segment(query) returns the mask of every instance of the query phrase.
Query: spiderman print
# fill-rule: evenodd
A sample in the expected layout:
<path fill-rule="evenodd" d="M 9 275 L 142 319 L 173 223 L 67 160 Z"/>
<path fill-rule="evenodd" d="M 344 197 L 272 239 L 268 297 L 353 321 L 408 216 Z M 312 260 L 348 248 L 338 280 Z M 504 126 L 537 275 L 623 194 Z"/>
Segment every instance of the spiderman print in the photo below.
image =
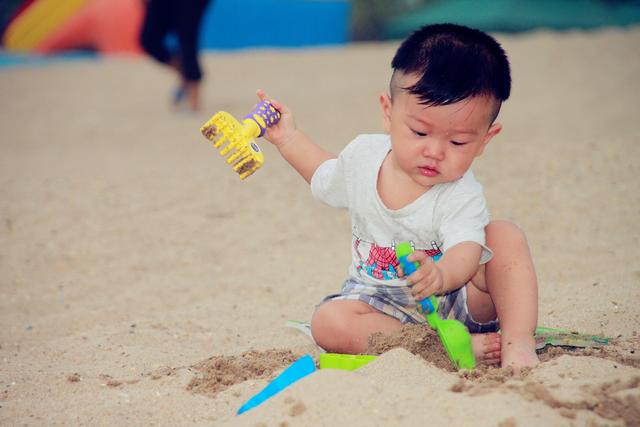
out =
<path fill-rule="evenodd" d="M 354 248 L 356 253 L 361 261 L 358 266 L 358 270 L 364 270 L 366 274 L 377 279 L 384 280 L 389 280 L 398 278 L 397 273 L 397 268 L 399 264 L 395 252 L 395 244 L 391 247 L 385 247 L 379 246 L 375 243 L 365 242 L 358 238 L 354 239 Z M 435 241 L 430 241 L 431 249 L 425 249 L 426 254 L 436 261 L 443 255 Z M 367 251 L 366 244 L 369 244 L 366 260 L 360 252 L 360 248 Z"/>

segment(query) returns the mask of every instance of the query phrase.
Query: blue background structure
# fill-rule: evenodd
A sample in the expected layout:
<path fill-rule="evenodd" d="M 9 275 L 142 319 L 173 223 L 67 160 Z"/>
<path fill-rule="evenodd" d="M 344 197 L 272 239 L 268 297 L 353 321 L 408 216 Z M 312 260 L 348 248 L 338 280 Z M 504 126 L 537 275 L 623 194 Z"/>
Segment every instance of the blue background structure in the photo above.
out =
<path fill-rule="evenodd" d="M 252 47 L 293 47 L 342 44 L 350 42 L 350 25 L 351 1 L 345 0 L 214 0 L 203 16 L 201 36 L 201 49 L 234 49 Z"/>

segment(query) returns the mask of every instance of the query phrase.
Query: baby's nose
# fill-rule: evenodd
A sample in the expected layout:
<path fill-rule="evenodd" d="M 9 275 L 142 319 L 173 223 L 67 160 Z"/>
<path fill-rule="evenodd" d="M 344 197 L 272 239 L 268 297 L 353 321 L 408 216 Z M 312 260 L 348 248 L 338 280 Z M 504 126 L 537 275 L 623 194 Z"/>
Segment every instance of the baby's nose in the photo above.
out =
<path fill-rule="evenodd" d="M 425 157 L 429 157 L 438 160 L 443 160 L 444 156 L 445 143 L 438 139 L 432 139 L 426 143 L 424 148 L 423 153 Z"/>

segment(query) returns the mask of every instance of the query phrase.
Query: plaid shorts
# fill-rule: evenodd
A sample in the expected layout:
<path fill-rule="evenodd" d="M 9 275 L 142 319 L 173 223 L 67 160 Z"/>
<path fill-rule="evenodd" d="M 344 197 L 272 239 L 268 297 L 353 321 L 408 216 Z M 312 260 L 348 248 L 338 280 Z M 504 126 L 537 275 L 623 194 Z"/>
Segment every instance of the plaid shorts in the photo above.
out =
<path fill-rule="evenodd" d="M 417 304 L 408 286 L 400 286 L 370 285 L 351 277 L 344 282 L 340 293 L 327 296 L 320 304 L 332 300 L 352 300 L 363 301 L 379 311 L 397 319 L 403 323 L 427 323 L 424 315 L 418 311 Z M 468 328 L 470 333 L 480 333 L 495 332 L 500 328 L 497 320 L 484 323 L 476 322 L 468 311 L 466 285 L 455 291 L 438 297 L 439 306 L 438 311 L 442 319 L 455 319 L 461 322 Z"/>

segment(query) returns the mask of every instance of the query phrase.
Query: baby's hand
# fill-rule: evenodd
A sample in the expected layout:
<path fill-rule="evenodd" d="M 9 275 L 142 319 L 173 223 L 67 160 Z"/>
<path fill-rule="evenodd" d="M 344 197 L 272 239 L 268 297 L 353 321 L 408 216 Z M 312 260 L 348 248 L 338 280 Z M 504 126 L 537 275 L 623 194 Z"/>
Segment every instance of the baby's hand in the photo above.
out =
<path fill-rule="evenodd" d="M 292 138 L 296 131 L 296 127 L 292 112 L 283 104 L 267 96 L 263 90 L 259 89 L 257 92 L 257 96 L 262 100 L 267 101 L 273 105 L 281 114 L 281 120 L 275 125 L 268 127 L 265 132 L 264 137 L 279 149 L 288 143 Z"/>
<path fill-rule="evenodd" d="M 414 262 L 418 262 L 420 266 L 416 271 L 407 278 L 407 283 L 411 288 L 411 293 L 418 302 L 434 294 L 440 294 L 445 291 L 444 284 L 444 279 L 442 271 L 430 257 L 423 251 L 416 251 L 408 256 L 407 260 Z"/>

